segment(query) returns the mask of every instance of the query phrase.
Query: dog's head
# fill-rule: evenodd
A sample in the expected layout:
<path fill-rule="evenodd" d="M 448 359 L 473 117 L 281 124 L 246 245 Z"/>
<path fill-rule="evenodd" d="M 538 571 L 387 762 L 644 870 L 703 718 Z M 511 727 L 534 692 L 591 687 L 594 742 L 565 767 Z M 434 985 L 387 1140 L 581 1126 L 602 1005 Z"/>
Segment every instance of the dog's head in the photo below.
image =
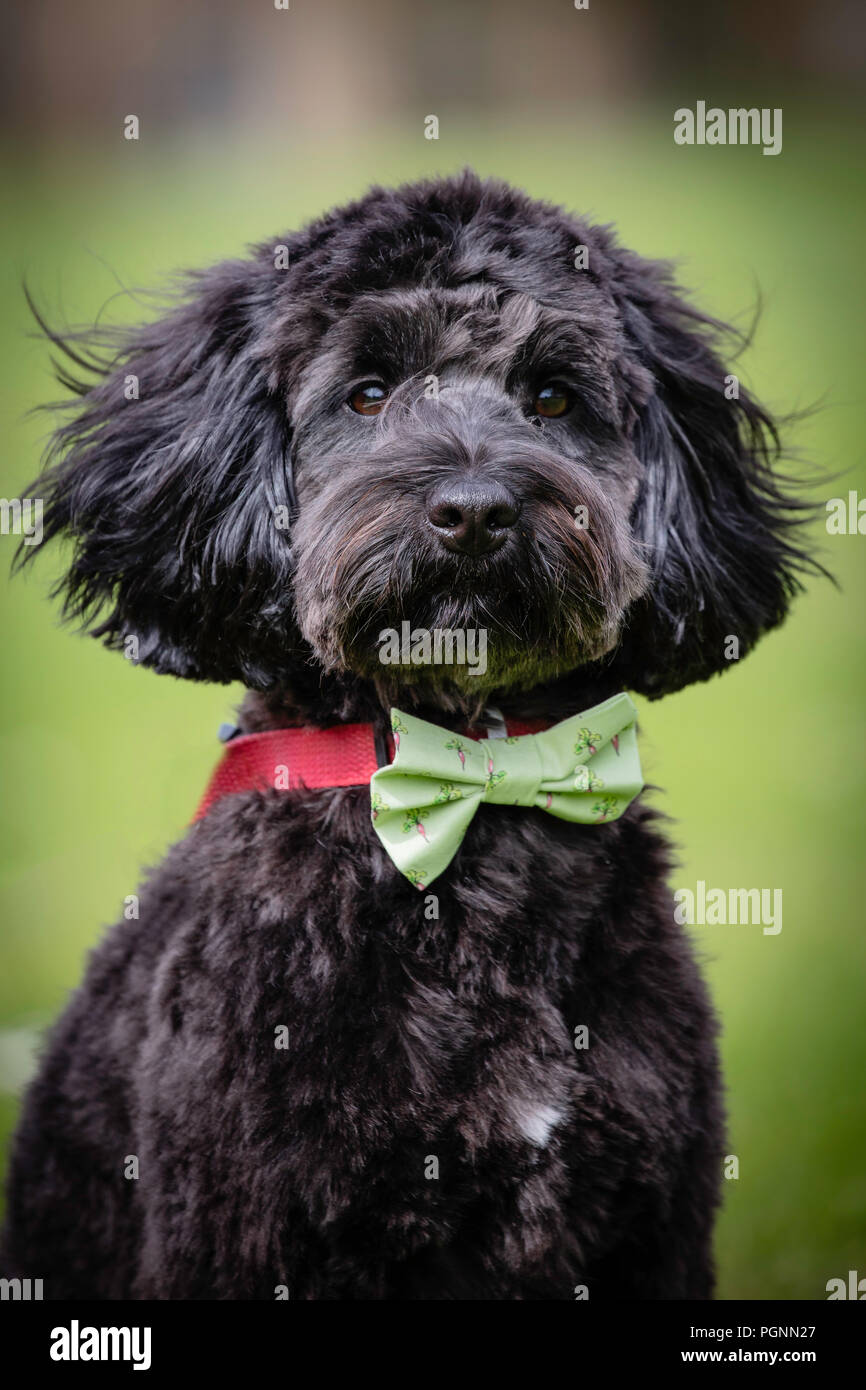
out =
<path fill-rule="evenodd" d="M 51 465 L 40 483 L 47 535 L 69 534 L 75 551 L 65 584 L 67 607 L 114 647 L 136 636 L 139 660 L 160 671 L 269 689 L 289 687 L 299 667 L 313 662 L 338 677 L 425 685 L 445 698 L 535 684 L 591 664 L 608 666 L 617 683 L 655 696 L 711 674 L 726 663 L 726 640 L 735 635 L 741 655 L 783 616 L 806 558 L 791 539 L 798 515 L 773 478 L 774 427 L 718 354 L 723 328 L 696 313 L 676 293 L 668 268 L 622 251 L 610 235 L 497 183 L 467 175 L 371 194 L 292 236 L 193 277 L 183 302 L 160 320 L 128 332 L 96 359 L 70 341 L 64 348 L 96 383 L 72 382 L 84 401 L 55 437 Z M 485 631 L 487 674 L 451 666 L 382 667 L 380 634 L 408 622 L 411 631 Z"/>

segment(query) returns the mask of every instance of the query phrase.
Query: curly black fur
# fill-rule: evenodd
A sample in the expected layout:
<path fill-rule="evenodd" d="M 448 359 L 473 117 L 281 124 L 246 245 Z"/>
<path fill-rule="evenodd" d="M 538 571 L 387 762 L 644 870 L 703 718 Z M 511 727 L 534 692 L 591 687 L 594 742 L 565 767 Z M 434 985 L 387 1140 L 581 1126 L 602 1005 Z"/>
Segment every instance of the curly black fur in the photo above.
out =
<path fill-rule="evenodd" d="M 288 238 L 289 270 L 275 269 L 274 243 L 195 276 L 168 316 L 127 333 L 55 340 L 83 377 L 62 377 L 83 399 L 56 434 L 48 469 L 31 494 L 46 497 L 46 535 L 73 539 L 64 608 L 116 649 L 135 634 L 143 664 L 183 677 L 246 683 L 243 728 L 383 718 L 392 698 L 442 723 L 473 723 L 488 700 L 513 716 L 565 717 L 626 686 L 656 697 L 723 669 L 727 636 L 738 636 L 741 656 L 782 617 L 810 562 L 795 536 L 803 512 L 777 477 L 774 423 L 746 392 L 725 399 L 724 329 L 683 302 L 666 267 L 619 249 L 612 235 L 505 186 L 469 175 L 372 193 Z M 53 1036 L 26 1104 L 12 1163 L 4 1272 L 43 1278 L 50 1297 L 271 1298 L 281 1284 L 296 1298 L 571 1298 L 580 1284 L 595 1298 L 704 1298 L 712 1295 L 711 1235 L 723 1143 L 714 1018 L 666 889 L 667 853 L 653 814 L 638 801 L 620 821 L 599 829 L 568 825 L 537 812 L 482 806 L 455 861 L 437 883 L 438 918 L 388 861 L 369 824 L 366 789 L 238 794 L 219 803 L 171 852 L 143 889 L 140 919 L 109 932 Z M 426 516 L 434 489 L 466 479 L 507 485 L 520 517 L 498 550 L 473 559 L 442 547 Z M 405 620 L 424 628 L 485 627 L 491 636 L 488 674 L 380 666 L 376 634 Z M 562 420 L 532 416 L 533 393 L 551 377 L 567 381 L 578 405 Z M 344 404 L 353 387 L 376 376 L 391 393 L 382 415 L 364 420 Z M 124 1179 L 124 1159 L 137 1154 L 140 1179 Z M 575 246 L 588 247 L 589 269 L 574 269 Z M 589 1048 L 574 1050 L 577 1026 L 589 1027 Z M 139 399 L 124 398 L 129 375 L 139 378 Z M 274 1030 L 285 1025 L 291 1045 L 275 1049 Z M 439 1180 L 424 1176 L 428 1156 L 439 1159 Z"/>

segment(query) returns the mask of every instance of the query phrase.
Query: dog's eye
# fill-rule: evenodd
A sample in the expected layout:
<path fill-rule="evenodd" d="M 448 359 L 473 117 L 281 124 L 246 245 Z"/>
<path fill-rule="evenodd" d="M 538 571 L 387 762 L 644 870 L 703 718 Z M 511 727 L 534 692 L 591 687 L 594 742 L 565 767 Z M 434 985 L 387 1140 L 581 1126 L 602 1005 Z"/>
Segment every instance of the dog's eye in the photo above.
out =
<path fill-rule="evenodd" d="M 574 394 L 563 382 L 553 381 L 544 385 L 538 392 L 533 403 L 532 414 L 546 418 L 556 418 L 565 414 L 574 406 Z"/>
<path fill-rule="evenodd" d="M 367 416 L 375 415 L 381 412 L 387 400 L 387 393 L 384 387 L 379 383 L 369 382 L 355 389 L 349 399 L 348 403 L 351 409 L 357 413 Z"/>

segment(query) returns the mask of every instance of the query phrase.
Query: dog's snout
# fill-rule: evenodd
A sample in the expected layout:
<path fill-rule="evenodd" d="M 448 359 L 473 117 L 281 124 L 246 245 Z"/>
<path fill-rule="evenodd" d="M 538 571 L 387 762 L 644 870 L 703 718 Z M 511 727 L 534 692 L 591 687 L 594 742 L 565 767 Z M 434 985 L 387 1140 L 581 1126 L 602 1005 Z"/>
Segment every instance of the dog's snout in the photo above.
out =
<path fill-rule="evenodd" d="M 457 481 L 440 485 L 430 496 L 427 508 L 428 520 L 446 549 L 475 556 L 492 552 L 504 544 L 509 531 L 516 524 L 520 510 L 518 501 L 503 484 L 496 482 L 479 482 Z"/>

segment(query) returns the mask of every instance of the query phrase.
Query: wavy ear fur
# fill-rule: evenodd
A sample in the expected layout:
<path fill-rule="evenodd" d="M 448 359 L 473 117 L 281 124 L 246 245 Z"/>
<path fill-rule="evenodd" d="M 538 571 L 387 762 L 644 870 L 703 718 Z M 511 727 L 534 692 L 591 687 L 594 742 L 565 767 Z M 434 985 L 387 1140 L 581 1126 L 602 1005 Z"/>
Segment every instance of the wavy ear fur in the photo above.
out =
<path fill-rule="evenodd" d="M 67 534 L 73 541 L 72 564 L 57 590 L 64 598 L 64 616 L 78 619 L 111 648 L 122 649 L 128 637 L 138 638 L 138 661 L 156 670 L 191 678 L 270 687 L 286 674 L 292 644 L 289 542 L 276 508 L 292 506 L 288 421 L 285 402 L 268 387 L 268 367 L 261 349 L 277 291 L 277 273 L 265 258 L 228 262 L 189 277 L 188 295 L 162 319 L 129 331 L 99 330 L 65 339 L 40 325 L 73 366 L 57 366 L 59 380 L 83 399 L 71 406 L 77 413 L 55 433 L 44 473 L 31 492 L 44 499 L 45 538 Z M 18 563 L 33 557 L 29 546 Z"/>
<path fill-rule="evenodd" d="M 625 684 L 654 698 L 707 678 L 727 666 L 726 639 L 737 637 L 742 658 L 763 633 L 784 620 L 791 597 L 801 588 L 800 574 L 822 569 L 798 543 L 798 529 L 813 516 L 813 507 L 795 494 L 798 485 L 776 473 L 781 445 L 772 417 L 740 386 L 738 399 L 726 399 L 725 388 L 730 366 L 724 365 L 719 348 L 733 331 L 690 308 L 676 291 L 669 267 L 622 252 L 614 286 L 631 349 L 654 383 L 654 391 L 639 409 L 634 443 L 645 470 L 633 517 L 636 535 L 645 544 L 654 579 L 650 589 L 631 612 L 617 660 Z"/>

